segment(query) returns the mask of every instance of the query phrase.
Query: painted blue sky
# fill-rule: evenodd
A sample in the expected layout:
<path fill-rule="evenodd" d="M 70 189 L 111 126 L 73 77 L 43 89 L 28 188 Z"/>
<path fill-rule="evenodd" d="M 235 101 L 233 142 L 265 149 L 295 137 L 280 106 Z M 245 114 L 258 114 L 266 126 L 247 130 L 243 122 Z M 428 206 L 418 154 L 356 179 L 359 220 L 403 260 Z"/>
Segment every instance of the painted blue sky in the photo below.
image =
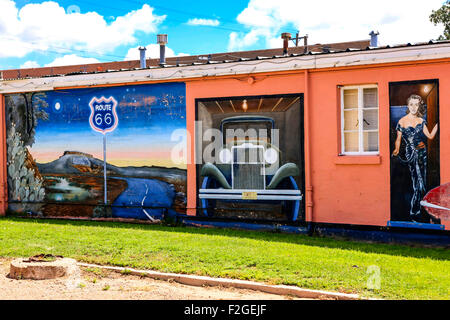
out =
<path fill-rule="evenodd" d="M 305 0 L 263 0 L 193 1 L 171 0 L 160 1 L 148 0 L 68 0 L 46 1 L 20 0 L 0 0 L 0 69 L 48 66 L 124 60 L 138 58 L 138 45 L 146 46 L 148 55 L 155 58 L 159 53 L 156 38 L 157 33 L 169 34 L 168 56 L 202 54 L 281 47 L 280 32 L 308 34 L 310 43 L 326 43 L 367 39 L 370 30 L 378 30 L 380 34 L 380 44 L 390 44 L 425 41 L 437 38 L 443 31 L 443 26 L 434 26 L 429 20 L 430 12 L 442 6 L 443 0 L 414 1 L 410 0 L 382 0 L 376 1 L 346 0 L 342 1 L 328 0 L 315 1 Z"/>
<path fill-rule="evenodd" d="M 31 147 L 30 151 L 37 162 L 42 163 L 48 162 L 58 159 L 66 150 L 83 152 L 91 154 L 102 160 L 103 144 L 103 135 L 93 130 L 90 126 L 88 121 L 90 114 L 89 102 L 94 97 L 114 97 L 118 104 L 116 108 L 119 121 L 117 128 L 112 132 L 107 134 L 107 145 L 108 163 L 123 166 L 136 166 L 151 165 L 171 167 L 178 166 L 183 168 L 186 166 L 173 163 L 171 159 L 171 151 L 173 147 L 181 142 L 181 138 L 172 139 L 172 133 L 176 130 L 186 130 L 185 87 L 184 83 L 169 83 L 162 84 L 69 90 L 46 92 L 45 102 L 49 105 L 42 109 L 50 115 L 48 120 L 39 120 L 36 130 L 35 142 Z"/>

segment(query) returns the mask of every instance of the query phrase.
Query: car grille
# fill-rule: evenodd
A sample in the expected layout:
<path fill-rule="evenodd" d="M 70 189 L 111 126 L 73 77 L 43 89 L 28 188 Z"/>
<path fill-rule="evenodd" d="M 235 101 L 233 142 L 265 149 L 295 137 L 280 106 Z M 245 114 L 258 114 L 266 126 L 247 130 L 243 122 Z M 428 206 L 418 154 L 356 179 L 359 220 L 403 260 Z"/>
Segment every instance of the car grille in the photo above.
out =
<path fill-rule="evenodd" d="M 265 189 L 264 163 L 263 154 L 263 148 L 256 146 L 247 146 L 245 147 L 233 147 L 233 159 L 232 163 L 233 169 L 233 189 L 257 190 L 261 190 Z"/>

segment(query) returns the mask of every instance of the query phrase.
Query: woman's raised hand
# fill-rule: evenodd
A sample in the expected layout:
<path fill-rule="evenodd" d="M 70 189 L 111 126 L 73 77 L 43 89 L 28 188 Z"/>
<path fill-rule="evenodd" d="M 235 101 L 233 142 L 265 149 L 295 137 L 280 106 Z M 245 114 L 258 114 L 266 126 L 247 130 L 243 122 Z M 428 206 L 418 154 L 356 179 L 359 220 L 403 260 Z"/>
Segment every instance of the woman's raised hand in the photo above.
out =
<path fill-rule="evenodd" d="M 435 136 L 437 132 L 438 128 L 438 124 L 436 124 L 433 129 L 431 133 L 429 131 L 426 125 L 424 127 L 423 131 L 426 137 L 431 140 L 434 139 Z"/>
<path fill-rule="evenodd" d="M 434 136 L 437 132 L 438 128 L 438 124 L 436 124 L 433 129 L 431 134 L 434 138 Z"/>

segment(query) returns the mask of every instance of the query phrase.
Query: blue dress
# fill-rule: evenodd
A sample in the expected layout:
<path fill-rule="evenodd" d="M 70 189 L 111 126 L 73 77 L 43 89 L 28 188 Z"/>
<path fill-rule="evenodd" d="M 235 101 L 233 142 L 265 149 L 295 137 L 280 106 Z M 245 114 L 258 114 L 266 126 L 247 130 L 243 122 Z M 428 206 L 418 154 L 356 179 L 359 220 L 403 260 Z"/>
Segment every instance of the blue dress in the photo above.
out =
<path fill-rule="evenodd" d="M 415 127 L 409 127 L 405 128 L 397 124 L 396 130 L 401 132 L 403 141 L 406 143 L 405 153 L 406 159 L 399 159 L 404 163 L 408 165 L 412 181 L 413 195 L 411 200 L 410 217 L 415 220 L 421 215 L 421 207 L 420 202 L 425 194 L 426 192 L 426 179 L 427 159 L 426 140 L 423 131 L 426 121 L 424 120 L 423 122 Z"/>

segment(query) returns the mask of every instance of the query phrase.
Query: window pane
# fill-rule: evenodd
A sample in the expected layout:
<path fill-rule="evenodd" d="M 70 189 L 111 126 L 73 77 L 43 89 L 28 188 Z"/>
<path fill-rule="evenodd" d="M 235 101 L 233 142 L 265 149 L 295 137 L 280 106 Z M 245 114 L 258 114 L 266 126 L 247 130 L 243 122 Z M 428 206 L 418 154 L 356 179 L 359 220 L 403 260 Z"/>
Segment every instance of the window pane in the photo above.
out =
<path fill-rule="evenodd" d="M 349 90 L 344 90 L 344 109 L 357 108 L 358 108 L 358 89 L 347 89 Z"/>
<path fill-rule="evenodd" d="M 358 110 L 345 110 L 344 113 L 344 130 L 358 130 L 359 126 L 358 117 Z"/>
<path fill-rule="evenodd" d="M 363 110 L 363 121 L 364 123 L 363 130 L 378 130 L 378 110 Z"/>
<path fill-rule="evenodd" d="M 350 133 L 344 133 L 344 152 L 358 152 L 359 150 L 359 133 L 357 132 L 352 132 Z"/>
<path fill-rule="evenodd" d="M 363 133 L 364 145 L 364 151 L 367 152 L 377 152 L 378 150 L 378 132 L 365 132 Z"/>
<path fill-rule="evenodd" d="M 364 108 L 374 108 L 378 107 L 378 99 L 377 88 L 365 88 L 367 89 L 363 89 L 363 104 Z"/>

